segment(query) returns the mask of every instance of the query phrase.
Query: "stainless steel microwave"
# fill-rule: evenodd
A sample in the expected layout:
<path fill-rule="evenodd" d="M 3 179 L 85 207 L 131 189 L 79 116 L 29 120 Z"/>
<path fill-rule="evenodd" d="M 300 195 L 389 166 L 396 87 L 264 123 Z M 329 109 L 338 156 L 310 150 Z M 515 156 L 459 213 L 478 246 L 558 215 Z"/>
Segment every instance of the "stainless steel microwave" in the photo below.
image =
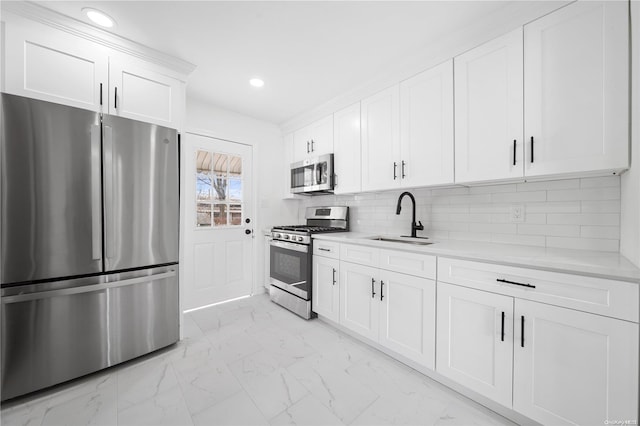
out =
<path fill-rule="evenodd" d="M 313 194 L 332 193 L 334 188 L 334 166 L 333 162 L 334 154 L 326 154 L 320 156 L 306 159 L 302 161 L 291 164 L 291 192 L 301 194 Z"/>

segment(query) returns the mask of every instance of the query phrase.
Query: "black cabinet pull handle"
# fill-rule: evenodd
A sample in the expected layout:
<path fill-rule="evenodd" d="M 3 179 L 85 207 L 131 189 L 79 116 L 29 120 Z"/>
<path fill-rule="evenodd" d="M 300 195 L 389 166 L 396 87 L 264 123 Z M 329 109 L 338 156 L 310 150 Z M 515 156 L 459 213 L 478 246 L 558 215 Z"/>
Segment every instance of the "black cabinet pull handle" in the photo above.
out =
<path fill-rule="evenodd" d="M 393 164 L 393 179 L 396 180 L 397 178 L 397 164 L 395 161 Z"/>
<path fill-rule="evenodd" d="M 517 143 L 515 139 L 513 141 L 513 166 L 517 165 L 516 164 L 516 147 Z"/>
<path fill-rule="evenodd" d="M 375 294 L 376 294 L 374 290 L 375 279 L 373 277 L 371 280 L 371 284 L 372 298 L 375 298 Z"/>
<path fill-rule="evenodd" d="M 337 284 L 336 283 L 336 269 L 334 268 L 332 268 L 333 274 L 333 285 Z"/>
<path fill-rule="evenodd" d="M 117 87 L 115 87 L 114 102 L 114 109 L 117 109 L 118 108 L 117 104 L 118 98 L 117 91 Z"/>
<path fill-rule="evenodd" d="M 523 316 L 521 316 L 521 347 L 524 347 L 524 340 L 525 322 L 525 317 Z"/>
<path fill-rule="evenodd" d="M 311 152 L 314 152 L 314 141 L 315 140 L 311 139 Z"/>
<path fill-rule="evenodd" d="M 329 252 L 332 250 L 325 248 L 319 247 L 318 250 L 323 251 Z"/>
<path fill-rule="evenodd" d="M 406 175 L 405 174 L 405 166 L 406 164 L 404 160 L 401 163 L 401 171 L 402 179 L 405 179 Z"/>
<path fill-rule="evenodd" d="M 505 329 L 505 312 L 503 311 L 501 315 L 501 341 L 504 341 Z"/>
<path fill-rule="evenodd" d="M 307 143 L 307 153 L 310 153 L 309 145 L 310 145 L 309 141 L 305 142 Z"/>
<path fill-rule="evenodd" d="M 384 297 L 383 293 L 383 289 L 384 283 L 381 279 L 380 300 L 381 301 L 382 301 Z"/>
<path fill-rule="evenodd" d="M 537 286 L 526 283 L 520 283 L 499 278 L 495 280 L 498 282 L 499 282 L 516 285 L 531 288 L 537 288 L 535 287 Z"/>
<path fill-rule="evenodd" d="M 534 137 L 532 136 L 531 135 L 530 153 L 531 159 L 531 163 L 535 162 L 534 161 Z"/>
<path fill-rule="evenodd" d="M 103 83 L 100 83 L 100 93 L 99 98 L 101 107 L 103 104 Z"/>

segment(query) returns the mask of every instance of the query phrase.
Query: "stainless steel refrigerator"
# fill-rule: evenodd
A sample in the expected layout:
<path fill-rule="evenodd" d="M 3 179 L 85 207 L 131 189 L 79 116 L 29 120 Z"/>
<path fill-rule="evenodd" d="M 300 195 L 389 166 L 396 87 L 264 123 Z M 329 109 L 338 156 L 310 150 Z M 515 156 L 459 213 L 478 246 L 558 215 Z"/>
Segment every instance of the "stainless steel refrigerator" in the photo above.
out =
<path fill-rule="evenodd" d="M 104 114 L 2 93 L 1 98 L 0 197 L 1 359 L 1 393 L 4 400 L 69 380 L 168 346 L 179 339 L 178 270 L 179 196 L 178 145 L 176 130 Z"/>

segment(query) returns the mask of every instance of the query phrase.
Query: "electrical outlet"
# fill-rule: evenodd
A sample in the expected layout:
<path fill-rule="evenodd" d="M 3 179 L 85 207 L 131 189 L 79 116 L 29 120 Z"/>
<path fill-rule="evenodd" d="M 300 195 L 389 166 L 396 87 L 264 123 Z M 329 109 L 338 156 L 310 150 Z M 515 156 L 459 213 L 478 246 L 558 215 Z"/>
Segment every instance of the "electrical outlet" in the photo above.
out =
<path fill-rule="evenodd" d="M 525 216 L 525 208 L 523 204 L 513 204 L 510 208 L 510 221 L 516 223 L 520 223 L 524 222 Z"/>

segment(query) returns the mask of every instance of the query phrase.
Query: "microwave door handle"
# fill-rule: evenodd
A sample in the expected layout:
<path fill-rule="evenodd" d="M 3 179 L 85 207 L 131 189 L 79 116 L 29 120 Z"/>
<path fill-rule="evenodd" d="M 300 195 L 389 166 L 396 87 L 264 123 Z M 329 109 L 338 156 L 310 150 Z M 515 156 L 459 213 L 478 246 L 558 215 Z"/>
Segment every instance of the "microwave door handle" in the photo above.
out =
<path fill-rule="evenodd" d="M 321 183 L 322 169 L 322 165 L 323 164 L 319 163 L 315 165 L 316 184 L 316 185 L 320 185 Z"/>

